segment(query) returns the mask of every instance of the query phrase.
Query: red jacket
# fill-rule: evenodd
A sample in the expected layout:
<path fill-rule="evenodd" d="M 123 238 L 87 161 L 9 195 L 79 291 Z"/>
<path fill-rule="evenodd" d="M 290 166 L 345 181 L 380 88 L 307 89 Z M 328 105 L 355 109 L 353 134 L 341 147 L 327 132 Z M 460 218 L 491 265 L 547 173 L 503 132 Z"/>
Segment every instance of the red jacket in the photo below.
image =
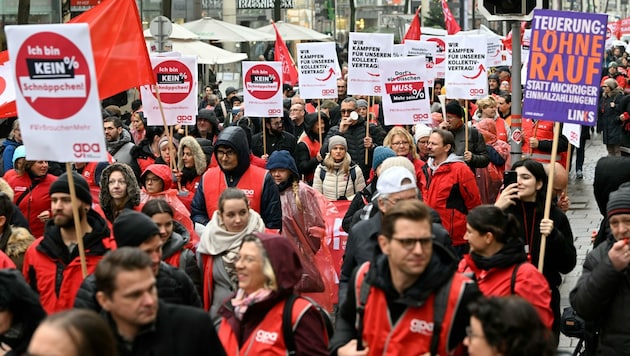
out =
<path fill-rule="evenodd" d="M 423 170 L 427 184 L 423 189 L 423 200 L 439 214 L 443 225 L 451 237 L 454 246 L 463 245 L 468 242 L 463 238 L 466 231 L 466 217 L 469 210 L 481 204 L 481 199 L 475 176 L 469 167 L 462 160 L 458 160 L 452 153 L 433 173 L 428 164 L 423 167 Z"/>
<path fill-rule="evenodd" d="M 371 286 L 364 311 L 363 322 L 363 339 L 370 348 L 370 355 L 398 355 L 409 354 L 412 349 L 414 354 L 421 355 L 430 353 L 431 342 L 434 326 L 434 309 L 435 293 L 428 297 L 425 303 L 418 307 L 409 307 L 393 326 L 389 314 L 389 308 L 384 290 Z M 460 306 L 462 292 L 466 285 L 471 280 L 459 273 L 454 273 L 440 331 L 440 342 L 438 348 L 438 355 L 451 355 L 452 350 L 448 350 L 448 341 L 451 330 L 451 325 L 457 310 Z M 355 292 L 358 309 L 360 303 L 361 287 L 364 278 L 369 268 L 370 263 L 366 262 L 361 266 L 356 274 Z"/>
<path fill-rule="evenodd" d="M 546 326 L 551 329 L 554 318 L 550 305 L 551 299 L 551 293 L 548 282 L 535 266 L 527 262 L 522 262 L 518 268 L 514 285 L 514 294 L 520 296 L 530 302 L 536 309 L 541 319 Z M 486 296 L 507 296 L 511 295 L 512 277 L 516 265 L 501 268 L 495 267 L 485 270 L 478 268 L 470 255 L 465 254 L 459 264 L 458 271 L 464 273 L 470 272 L 474 273 L 475 279 L 481 292 Z"/>
<path fill-rule="evenodd" d="M 44 236 L 39 238 L 29 247 L 24 256 L 23 273 L 26 280 L 39 295 L 41 304 L 48 314 L 72 308 L 76 294 L 83 280 L 79 255 L 78 247 L 74 248 L 73 252 L 69 253 L 66 245 L 61 238 L 60 228 L 54 225 L 52 221 L 48 222 Z M 97 264 L 108 250 L 103 240 L 108 240 L 110 232 L 104 219 L 91 209 L 88 213 L 88 221 L 93 229 L 90 233 L 85 234 L 83 238 L 86 258 L 87 274 L 93 273 Z"/>
<path fill-rule="evenodd" d="M 15 268 L 16 268 L 16 266 L 14 262 L 1 250 L 0 251 L 0 269 Z"/>
<path fill-rule="evenodd" d="M 266 173 L 265 169 L 252 165 L 250 165 L 240 178 L 238 182 L 237 187 L 245 192 L 250 204 L 250 208 L 260 213 L 261 209 L 261 201 L 264 182 Z M 226 179 L 224 174 L 220 167 L 212 167 L 204 174 L 203 183 L 203 191 L 205 195 L 206 212 L 210 218 L 218 206 L 218 199 L 221 193 L 227 188 Z"/>
<path fill-rule="evenodd" d="M 244 342 L 240 347 L 237 337 L 234 331 L 227 320 L 224 317 L 221 322 L 218 334 L 225 351 L 228 356 L 244 355 L 267 355 L 271 356 L 275 355 L 282 356 L 286 354 L 286 346 L 284 341 L 282 329 L 283 310 L 286 301 L 281 301 L 272 307 L 269 311 L 266 316 Z M 302 298 L 297 298 L 293 305 L 291 322 L 292 320 L 293 330 L 297 327 L 306 311 L 311 307 L 311 303 Z"/>
<path fill-rule="evenodd" d="M 542 121 L 540 120 L 535 122 L 530 119 L 522 119 L 522 126 L 523 135 L 522 146 L 522 153 L 525 158 L 531 158 L 542 163 L 549 163 L 551 159 L 551 155 L 550 152 L 541 151 L 539 148 L 533 149 L 529 143 L 529 138 L 535 138 L 541 141 L 546 140 L 553 141 L 554 136 L 553 132 L 554 122 L 548 121 Z M 565 169 L 567 162 L 567 151 L 559 152 L 556 158 L 556 162 L 560 163 Z"/>
<path fill-rule="evenodd" d="M 309 158 L 314 159 L 312 158 L 316 157 L 320 150 L 321 146 L 321 145 L 317 140 L 313 140 L 307 135 L 303 135 L 298 141 L 299 144 L 299 142 L 303 142 L 306 146 L 308 148 L 309 154 Z M 312 182 L 314 177 L 314 171 L 310 173 L 304 175 L 304 180 L 308 182 Z"/>
<path fill-rule="evenodd" d="M 33 182 L 27 173 L 20 176 L 16 176 L 8 182 L 14 191 L 14 201 L 25 216 L 29 223 L 29 228 L 34 236 L 42 236 L 44 232 L 44 222 L 40 220 L 37 216 L 44 211 L 50 211 L 51 207 L 51 202 L 49 194 L 50 185 L 58 178 L 50 174 L 45 175 L 36 186 L 32 188 Z M 18 200 L 21 201 L 17 204 Z"/>

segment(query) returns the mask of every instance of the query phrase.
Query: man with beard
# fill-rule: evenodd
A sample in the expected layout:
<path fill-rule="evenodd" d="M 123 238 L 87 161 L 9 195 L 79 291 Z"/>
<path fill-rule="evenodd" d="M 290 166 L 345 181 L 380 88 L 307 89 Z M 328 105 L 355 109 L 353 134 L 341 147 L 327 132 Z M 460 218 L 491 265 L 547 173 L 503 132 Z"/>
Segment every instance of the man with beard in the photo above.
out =
<path fill-rule="evenodd" d="M 77 291 L 83 280 L 77 242 L 77 233 L 74 223 L 68 178 L 65 172 L 49 187 L 52 217 L 46 224 L 43 237 L 35 241 L 28 249 L 24 258 L 23 273 L 27 281 L 35 291 L 39 293 L 41 303 L 48 314 L 72 308 Z M 91 208 L 92 198 L 88 184 L 79 174 L 73 173 L 74 186 L 78 201 L 78 212 L 88 274 L 92 273 L 98 262 L 109 249 L 110 241 L 110 231 L 105 220 Z"/>
<path fill-rule="evenodd" d="M 266 148 L 266 153 L 263 147 L 263 133 L 261 132 L 252 136 L 252 150 L 253 154 L 266 160 L 272 152 L 282 150 L 288 151 L 292 154 L 295 152 L 297 141 L 294 135 L 284 131 L 283 126 L 283 117 L 273 117 L 265 120 L 266 140 L 265 144 Z"/>
<path fill-rule="evenodd" d="M 150 257 L 138 248 L 122 247 L 108 254 L 98 265 L 95 272 L 96 286 L 96 299 L 107 315 L 107 319 L 117 341 L 118 355 L 208 355 L 225 355 L 209 315 L 201 309 L 167 303 L 159 300 L 157 290 L 157 282 L 151 267 L 153 263 Z"/>
<path fill-rule="evenodd" d="M 130 133 L 125 129 L 123 127 L 121 119 L 115 116 L 111 116 L 104 119 L 103 122 L 107 148 L 109 154 L 113 156 L 117 162 L 124 163 L 129 165 L 133 160 L 130 152 L 134 145 L 132 141 Z"/>

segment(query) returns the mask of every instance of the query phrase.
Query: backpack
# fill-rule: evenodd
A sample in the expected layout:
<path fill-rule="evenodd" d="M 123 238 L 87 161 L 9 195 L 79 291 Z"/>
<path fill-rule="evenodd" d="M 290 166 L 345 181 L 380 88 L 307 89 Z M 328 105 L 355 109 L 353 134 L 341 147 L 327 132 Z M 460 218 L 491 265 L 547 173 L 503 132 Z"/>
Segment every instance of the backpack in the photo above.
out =
<path fill-rule="evenodd" d="M 291 322 L 292 316 L 292 310 L 294 303 L 297 298 L 303 298 L 310 302 L 314 308 L 318 311 L 324 322 L 329 340 L 333 336 L 334 329 L 330 314 L 315 301 L 308 297 L 291 294 L 284 305 L 282 319 L 282 331 L 288 355 L 296 355 L 296 351 L 294 335 Z"/>
<path fill-rule="evenodd" d="M 434 325 L 430 348 L 430 354 L 433 356 L 438 354 L 438 350 L 443 319 L 445 314 L 448 302 L 448 295 L 450 291 L 453 278 L 450 278 L 448 282 L 438 288 L 436 292 L 433 306 L 434 312 L 433 325 Z M 359 305 L 357 308 L 357 321 L 358 325 L 357 332 L 359 336 L 357 340 L 357 350 L 363 350 L 361 337 L 364 328 L 363 321 L 364 312 L 371 287 L 371 285 L 365 281 L 365 278 L 362 278 L 361 282 L 359 300 Z M 359 268 L 357 273 L 361 273 L 362 266 Z M 368 266 L 367 268 L 369 271 L 369 262 L 367 262 Z M 367 275 L 367 270 L 364 276 Z"/>
<path fill-rule="evenodd" d="M 350 181 L 351 180 L 353 184 L 353 190 L 356 195 L 356 188 L 355 183 L 357 175 L 356 174 L 356 170 L 357 166 L 356 164 L 354 165 L 349 168 L 350 178 L 351 179 L 346 182 L 346 186 L 344 190 L 344 193 L 347 189 L 347 187 Z M 323 184 L 327 172 L 324 168 L 320 169 L 320 178 Z M 344 195 L 345 196 L 339 197 L 339 200 L 347 200 L 347 197 Z M 324 167 L 323 164 L 322 167 Z"/>

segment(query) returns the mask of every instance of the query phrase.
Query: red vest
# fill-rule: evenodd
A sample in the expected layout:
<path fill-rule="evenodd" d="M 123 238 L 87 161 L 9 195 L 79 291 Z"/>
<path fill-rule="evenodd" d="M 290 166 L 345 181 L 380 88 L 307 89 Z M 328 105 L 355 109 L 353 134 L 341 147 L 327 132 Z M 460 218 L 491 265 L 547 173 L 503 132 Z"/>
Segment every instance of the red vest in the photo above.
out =
<path fill-rule="evenodd" d="M 500 117 L 497 117 L 495 121 L 495 125 L 497 133 L 497 135 L 496 133 L 497 138 L 503 141 L 508 142 L 508 135 L 506 129 L 506 124 L 505 120 Z"/>
<path fill-rule="evenodd" d="M 283 337 L 282 328 L 282 317 L 284 306 L 286 301 L 282 301 L 277 304 L 269 311 L 264 319 L 260 322 L 240 348 L 236 337 L 231 327 L 226 319 L 222 319 L 219 330 L 218 336 L 228 356 L 239 355 L 276 355 L 281 356 L 286 355 L 286 348 Z M 291 318 L 293 329 L 297 326 L 303 314 L 311 307 L 311 303 L 302 298 L 297 298 L 293 306 Z"/>
<path fill-rule="evenodd" d="M 309 158 L 313 158 L 316 157 L 320 150 L 321 146 L 320 142 L 313 140 L 307 135 L 303 135 L 299 140 L 299 142 L 301 142 L 305 143 L 309 151 Z M 314 178 L 314 172 L 312 172 L 305 175 L 304 174 L 304 179 L 308 182 L 312 182 Z"/>
<path fill-rule="evenodd" d="M 213 255 L 201 254 L 201 261 L 202 267 L 201 271 L 203 290 L 203 297 L 202 295 L 203 306 L 206 311 L 209 311 L 212 304 L 213 282 Z"/>
<path fill-rule="evenodd" d="M 265 169 L 251 165 L 241 177 L 236 187 L 243 191 L 249 200 L 250 208 L 259 213 L 260 213 L 262 193 L 265 176 L 267 172 Z M 227 186 L 225 176 L 220 167 L 213 167 L 204 173 L 203 185 L 207 216 L 211 217 L 218 207 L 217 205 L 220 194 L 225 190 Z"/>
<path fill-rule="evenodd" d="M 545 152 L 538 149 L 531 148 L 529 142 L 529 138 L 536 138 L 539 140 L 553 140 L 554 136 L 553 131 L 554 122 L 540 120 L 535 123 L 530 119 L 524 119 L 522 122 L 522 128 L 524 135 L 522 147 L 522 153 L 525 158 L 531 158 L 542 163 L 549 163 L 551 160 L 551 156 L 550 152 Z M 556 162 L 560 163 L 565 169 L 567 162 L 567 151 L 563 152 L 559 152 L 556 158 Z"/>
<path fill-rule="evenodd" d="M 365 305 L 363 321 L 363 339 L 370 348 L 370 355 L 397 355 L 408 354 L 408 350 L 413 350 L 413 354 L 423 355 L 430 352 L 431 342 L 434 326 L 433 322 L 435 293 L 432 293 L 421 307 L 408 307 L 396 323 L 392 325 L 389 315 L 389 311 L 385 294 L 381 289 L 371 286 L 368 298 Z M 448 300 L 441 328 L 438 355 L 450 355 L 453 350 L 447 350 L 447 341 L 450 333 L 452 319 L 460 303 L 461 293 L 463 286 L 471 280 L 459 273 L 454 273 L 451 288 L 448 294 Z M 361 284 L 370 266 L 370 262 L 365 262 L 359 269 L 356 275 L 355 288 L 356 303 L 358 309 L 360 302 L 360 294 Z"/>

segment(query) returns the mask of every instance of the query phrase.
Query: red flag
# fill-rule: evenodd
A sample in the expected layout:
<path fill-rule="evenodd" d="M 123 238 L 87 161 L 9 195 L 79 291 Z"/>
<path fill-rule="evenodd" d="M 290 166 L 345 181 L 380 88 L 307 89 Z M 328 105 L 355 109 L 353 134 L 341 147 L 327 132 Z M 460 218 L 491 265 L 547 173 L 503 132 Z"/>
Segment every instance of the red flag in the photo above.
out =
<path fill-rule="evenodd" d="M 294 85 L 298 83 L 298 74 L 296 66 L 294 61 L 291 56 L 289 51 L 278 30 L 274 22 L 272 24 L 276 34 L 276 40 L 274 50 L 274 60 L 282 62 L 282 69 L 283 83 Z"/>
<path fill-rule="evenodd" d="M 411 23 L 409 28 L 406 33 L 402 41 L 403 44 L 405 40 L 420 40 L 421 32 L 421 26 L 420 17 L 419 15 L 421 7 L 419 6 L 416 11 L 415 15 Z"/>
<path fill-rule="evenodd" d="M 448 34 L 451 35 L 455 34 L 460 31 L 461 31 L 461 28 L 457 22 L 454 18 L 446 2 L 446 0 L 441 0 L 441 3 L 444 16 L 445 20 L 445 24 L 447 31 Z"/>
<path fill-rule="evenodd" d="M 137 6 L 134 0 L 104 0 L 100 4 L 71 20 L 70 23 L 85 23 L 89 25 L 100 100 L 134 87 L 147 84 L 154 84 L 155 80 L 147 51 Z M 15 100 L 0 106 L 0 118 L 16 116 Z M 4 51 L 0 53 L 0 65 L 8 60 L 8 52 Z M 121 26 L 115 26 L 111 24 L 124 24 Z"/>
<path fill-rule="evenodd" d="M 501 40 L 505 49 L 511 52 L 512 50 L 512 32 L 511 30 L 505 38 Z M 521 22 L 520 28 L 521 44 L 522 46 L 525 30 L 527 26 L 527 22 Z"/>

